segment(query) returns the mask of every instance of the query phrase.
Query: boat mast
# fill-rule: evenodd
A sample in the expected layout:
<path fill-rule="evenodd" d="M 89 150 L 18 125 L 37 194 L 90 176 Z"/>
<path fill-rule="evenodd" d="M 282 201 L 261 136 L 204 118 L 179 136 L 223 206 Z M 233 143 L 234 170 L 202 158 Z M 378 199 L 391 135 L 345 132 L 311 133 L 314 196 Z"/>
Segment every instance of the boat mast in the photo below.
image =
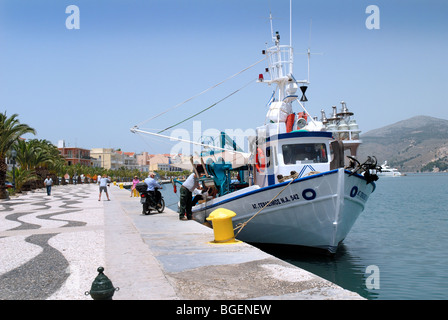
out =
<path fill-rule="evenodd" d="M 293 55 L 292 36 L 292 0 L 290 0 L 290 59 L 293 59 Z M 292 75 L 292 60 L 291 60 L 289 73 Z"/>
<path fill-rule="evenodd" d="M 271 79 L 265 82 L 269 84 L 269 85 L 273 83 L 277 84 L 278 92 L 278 100 L 283 101 L 288 94 L 286 86 L 292 83 L 297 83 L 293 76 L 293 59 L 292 36 L 292 0 L 290 0 L 290 45 L 280 45 L 280 35 L 277 30 L 274 35 L 272 13 L 269 15 L 272 39 L 274 46 L 266 48 L 266 54 L 268 58 L 268 68 Z"/>

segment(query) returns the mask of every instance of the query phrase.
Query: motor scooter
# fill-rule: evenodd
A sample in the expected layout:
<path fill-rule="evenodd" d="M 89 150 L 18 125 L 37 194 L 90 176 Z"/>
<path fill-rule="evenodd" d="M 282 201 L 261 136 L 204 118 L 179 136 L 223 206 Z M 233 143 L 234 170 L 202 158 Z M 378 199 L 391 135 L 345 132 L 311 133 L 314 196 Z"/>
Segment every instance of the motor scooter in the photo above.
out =
<path fill-rule="evenodd" d="M 151 214 L 151 211 L 158 211 L 156 212 L 161 213 L 164 211 L 165 207 L 165 202 L 161 193 L 158 189 L 160 188 L 155 188 L 155 193 L 159 194 L 159 199 L 158 203 L 155 203 L 155 199 L 152 199 L 152 198 L 147 190 L 147 186 L 145 182 L 141 182 L 136 185 L 136 189 L 140 194 L 140 198 L 141 196 L 140 202 L 142 205 L 142 214 L 148 215 Z"/>

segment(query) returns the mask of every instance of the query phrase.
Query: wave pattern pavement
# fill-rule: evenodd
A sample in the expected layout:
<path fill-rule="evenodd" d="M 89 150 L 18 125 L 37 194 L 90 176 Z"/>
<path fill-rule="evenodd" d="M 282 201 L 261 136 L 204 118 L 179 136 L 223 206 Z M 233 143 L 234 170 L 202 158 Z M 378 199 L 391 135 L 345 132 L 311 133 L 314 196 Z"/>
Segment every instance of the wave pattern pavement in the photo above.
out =
<path fill-rule="evenodd" d="M 82 299 L 92 299 L 83 293 L 89 290 L 92 282 L 97 274 L 96 270 L 98 266 L 105 264 L 104 241 L 104 218 L 103 201 L 99 202 L 97 196 L 98 185 L 78 185 L 54 186 L 51 196 L 47 196 L 45 190 L 41 189 L 6 200 L 0 200 L 0 300 L 9 300 Z"/>

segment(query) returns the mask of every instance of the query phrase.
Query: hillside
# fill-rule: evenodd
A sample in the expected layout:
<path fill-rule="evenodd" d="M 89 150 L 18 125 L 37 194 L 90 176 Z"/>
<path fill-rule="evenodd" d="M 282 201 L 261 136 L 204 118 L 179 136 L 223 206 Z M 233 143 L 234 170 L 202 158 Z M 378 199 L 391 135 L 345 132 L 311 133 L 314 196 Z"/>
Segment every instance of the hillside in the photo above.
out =
<path fill-rule="evenodd" d="M 358 151 L 358 159 L 363 160 L 369 155 L 375 155 L 381 165 L 386 159 L 389 165 L 395 167 L 403 172 L 444 171 L 448 169 L 448 120 L 440 119 L 427 116 L 418 116 L 377 129 L 361 134 L 361 138 L 363 142 Z"/>

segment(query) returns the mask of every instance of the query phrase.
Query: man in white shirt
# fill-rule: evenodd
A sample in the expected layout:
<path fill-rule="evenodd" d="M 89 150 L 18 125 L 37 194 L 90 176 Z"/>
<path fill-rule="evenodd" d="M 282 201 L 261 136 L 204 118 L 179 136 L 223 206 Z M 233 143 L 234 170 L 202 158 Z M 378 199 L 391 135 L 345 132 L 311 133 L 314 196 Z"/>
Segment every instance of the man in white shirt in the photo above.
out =
<path fill-rule="evenodd" d="M 101 195 L 103 190 L 106 194 L 108 202 L 109 201 L 110 201 L 107 189 L 107 185 L 111 182 L 109 178 L 108 177 L 104 175 L 99 181 L 99 197 L 98 201 L 102 200 L 101 199 Z"/>
<path fill-rule="evenodd" d="M 53 181 L 49 175 L 47 175 L 45 181 L 44 179 L 44 184 L 46 187 L 48 197 L 50 194 L 51 196 L 51 189 L 53 182 Z"/>
<path fill-rule="evenodd" d="M 182 185 L 180 189 L 180 205 L 179 220 L 192 220 L 192 193 L 196 188 L 200 190 L 203 189 L 199 186 L 198 179 L 193 172 L 185 181 Z"/>

